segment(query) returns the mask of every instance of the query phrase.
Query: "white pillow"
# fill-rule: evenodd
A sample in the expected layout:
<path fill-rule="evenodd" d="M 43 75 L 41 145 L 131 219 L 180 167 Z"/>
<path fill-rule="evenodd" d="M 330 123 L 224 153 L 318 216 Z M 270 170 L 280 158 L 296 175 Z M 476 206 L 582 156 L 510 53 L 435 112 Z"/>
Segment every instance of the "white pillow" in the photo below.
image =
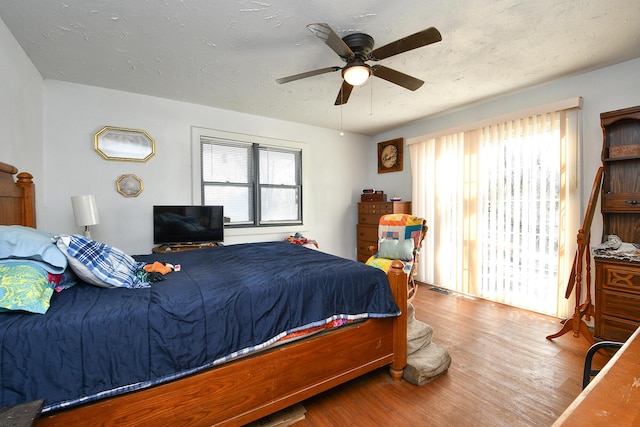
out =
<path fill-rule="evenodd" d="M 405 261 L 409 261 L 413 260 L 414 242 L 413 238 L 404 240 L 390 239 L 384 239 L 379 242 L 379 246 L 378 257 L 388 259 L 397 259 Z"/>

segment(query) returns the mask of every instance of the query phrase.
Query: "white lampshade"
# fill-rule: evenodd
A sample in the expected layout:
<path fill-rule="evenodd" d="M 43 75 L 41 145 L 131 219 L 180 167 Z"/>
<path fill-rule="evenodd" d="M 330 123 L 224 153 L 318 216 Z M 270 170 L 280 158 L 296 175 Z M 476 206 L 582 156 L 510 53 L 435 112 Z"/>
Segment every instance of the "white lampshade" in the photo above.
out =
<path fill-rule="evenodd" d="M 76 225 L 85 227 L 84 234 L 86 237 L 90 237 L 89 226 L 99 224 L 99 215 L 96 202 L 94 195 L 83 195 L 79 196 L 72 196 L 71 199 Z"/>
<path fill-rule="evenodd" d="M 343 77 L 346 82 L 353 86 L 358 86 L 364 84 L 370 76 L 370 68 L 365 65 L 354 65 L 344 70 L 343 71 Z"/>

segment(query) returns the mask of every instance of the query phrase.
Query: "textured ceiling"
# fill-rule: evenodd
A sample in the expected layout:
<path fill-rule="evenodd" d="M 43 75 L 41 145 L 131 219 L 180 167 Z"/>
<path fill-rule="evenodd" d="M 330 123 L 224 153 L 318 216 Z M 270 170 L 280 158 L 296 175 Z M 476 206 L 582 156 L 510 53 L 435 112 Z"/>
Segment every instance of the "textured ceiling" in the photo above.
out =
<path fill-rule="evenodd" d="M 565 76 L 573 75 L 640 57 L 640 2 L 636 0 L 428 0 L 327 0 L 321 1 L 279 0 L 266 1 L 160 0 L 0 0 L 0 16 L 44 78 L 133 92 L 336 129 L 372 135 L 444 111 Z M 279 85 L 275 79 L 324 67 L 345 65 L 340 58 L 305 26 L 317 22 L 327 23 L 342 37 L 353 32 L 363 32 L 375 37 L 376 48 L 433 25 L 442 33 L 443 41 L 383 60 L 378 63 L 426 81 L 415 93 L 375 77 L 354 90 L 344 107 L 333 106 L 341 84 L 339 71 Z"/>

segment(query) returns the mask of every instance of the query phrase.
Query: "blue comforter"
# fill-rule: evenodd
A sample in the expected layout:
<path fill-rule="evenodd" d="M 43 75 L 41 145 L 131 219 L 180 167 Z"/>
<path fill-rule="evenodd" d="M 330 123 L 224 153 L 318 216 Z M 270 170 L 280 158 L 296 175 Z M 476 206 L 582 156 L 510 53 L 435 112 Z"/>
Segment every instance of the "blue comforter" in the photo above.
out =
<path fill-rule="evenodd" d="M 380 270 L 355 262 L 285 242 L 273 242 L 225 246 L 186 252 L 135 256 L 137 260 L 150 263 L 157 261 L 181 265 L 181 271 L 167 274 L 164 280 L 142 289 L 104 289 L 82 283 L 53 296 L 47 314 L 0 313 L 0 384 L 0 408 L 40 398 L 45 398 L 45 412 L 171 380 L 223 362 L 238 354 L 246 353 L 263 346 L 290 332 L 339 318 L 389 317 L 398 315 L 399 311 L 391 295 L 385 273 Z"/>

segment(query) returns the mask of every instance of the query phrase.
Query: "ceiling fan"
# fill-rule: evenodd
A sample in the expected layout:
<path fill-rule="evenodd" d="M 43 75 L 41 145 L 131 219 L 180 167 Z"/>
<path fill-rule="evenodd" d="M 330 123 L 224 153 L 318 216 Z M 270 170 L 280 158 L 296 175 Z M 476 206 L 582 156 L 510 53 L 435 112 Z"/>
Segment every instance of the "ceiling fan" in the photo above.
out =
<path fill-rule="evenodd" d="M 440 33 L 436 28 L 431 27 L 373 50 L 375 40 L 370 35 L 362 33 L 355 33 L 349 34 L 342 38 L 326 23 L 315 23 L 307 25 L 308 29 L 325 42 L 347 64 L 343 67 L 333 66 L 277 79 L 276 82 L 281 84 L 326 73 L 342 70 L 343 82 L 334 105 L 341 105 L 347 103 L 353 87 L 364 84 L 371 75 L 381 78 L 410 90 L 415 91 L 423 85 L 424 81 L 381 65 L 368 65 L 365 61 L 377 61 L 443 40 Z"/>

